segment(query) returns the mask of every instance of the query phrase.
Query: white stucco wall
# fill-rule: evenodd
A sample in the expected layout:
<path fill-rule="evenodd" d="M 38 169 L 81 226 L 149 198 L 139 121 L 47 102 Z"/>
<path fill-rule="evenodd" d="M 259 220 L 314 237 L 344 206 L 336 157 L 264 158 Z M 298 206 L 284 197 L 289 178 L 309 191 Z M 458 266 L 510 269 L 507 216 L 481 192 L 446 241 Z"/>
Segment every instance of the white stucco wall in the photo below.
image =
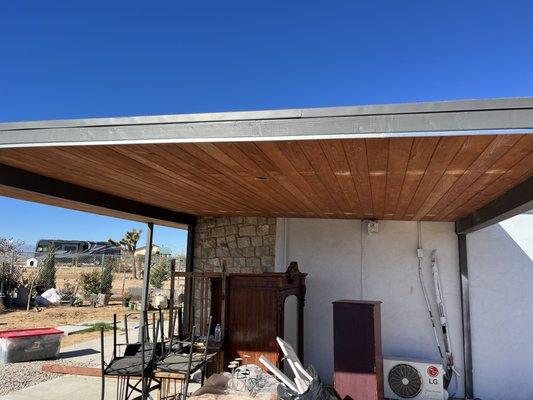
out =
<path fill-rule="evenodd" d="M 485 400 L 498 400 L 502 399 L 525 400 L 533 400 L 533 382 L 531 375 L 533 354 L 533 214 L 523 214 L 501 223 L 467 235 L 470 294 L 474 392 L 475 396 Z"/>
<path fill-rule="evenodd" d="M 315 366 L 324 381 L 331 382 L 333 366 L 332 353 L 332 300 L 345 299 L 382 300 L 382 339 L 384 355 L 408 356 L 433 360 L 439 359 L 425 305 L 418 281 L 416 250 L 417 246 L 417 222 L 380 221 L 380 232 L 372 236 L 363 231 L 361 222 L 356 220 L 294 219 L 278 219 L 276 245 L 276 270 L 283 271 L 290 260 L 298 261 L 301 270 L 308 273 L 305 315 L 305 362 Z M 423 265 L 427 286 L 434 304 L 429 257 L 431 249 L 437 249 L 441 275 L 458 369 L 462 373 L 462 335 L 457 241 L 453 224 L 425 222 L 421 224 L 422 245 L 425 250 Z M 463 395 L 463 386 L 460 382 L 456 395 Z"/>

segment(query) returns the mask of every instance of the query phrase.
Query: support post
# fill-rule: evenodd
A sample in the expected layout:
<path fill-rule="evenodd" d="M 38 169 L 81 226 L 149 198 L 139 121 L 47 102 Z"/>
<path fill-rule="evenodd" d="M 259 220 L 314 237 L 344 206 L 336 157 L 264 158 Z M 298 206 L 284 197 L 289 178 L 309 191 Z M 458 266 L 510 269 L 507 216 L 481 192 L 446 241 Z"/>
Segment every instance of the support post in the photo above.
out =
<path fill-rule="evenodd" d="M 143 276 L 142 297 L 141 302 L 141 306 L 140 321 L 139 328 L 144 327 L 147 322 L 145 319 L 146 318 L 146 314 L 149 308 L 149 288 L 150 276 L 151 262 L 153 239 L 153 223 L 147 223 L 147 234 L 145 252 L 145 260 Z M 139 329 L 139 342 L 142 338 L 141 331 L 143 329 Z"/>
<path fill-rule="evenodd" d="M 168 332 L 168 336 L 171 341 L 174 334 L 174 323 L 173 318 L 174 318 L 175 286 L 176 259 L 171 260 L 170 282 L 169 305 L 169 313 Z"/>
<path fill-rule="evenodd" d="M 467 246 L 466 234 L 458 234 L 459 265 L 461 282 L 461 298 L 462 314 L 463 336 L 464 370 L 465 398 L 467 399 L 474 399 L 473 386 L 473 371 L 472 358 L 471 335 L 470 315 L 469 296 L 468 271 Z"/>
<path fill-rule="evenodd" d="M 193 319 L 192 313 L 194 308 L 191 302 L 193 298 L 192 293 L 194 289 L 193 285 L 194 279 L 187 277 L 185 280 L 185 285 L 184 308 L 185 312 L 183 325 L 188 328 L 190 323 Z M 194 247 L 195 225 L 193 224 L 188 225 L 187 243 L 186 266 L 186 272 L 193 272 Z"/>

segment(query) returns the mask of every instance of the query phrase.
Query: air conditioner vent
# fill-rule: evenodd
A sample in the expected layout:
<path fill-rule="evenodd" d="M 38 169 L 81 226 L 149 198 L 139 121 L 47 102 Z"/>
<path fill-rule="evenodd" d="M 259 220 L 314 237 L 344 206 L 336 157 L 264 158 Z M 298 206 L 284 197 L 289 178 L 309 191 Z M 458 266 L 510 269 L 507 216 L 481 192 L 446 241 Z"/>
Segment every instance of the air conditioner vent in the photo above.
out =
<path fill-rule="evenodd" d="M 416 368 L 413 367 L 407 364 L 398 364 L 391 369 L 388 375 L 388 382 L 391 389 L 394 393 L 402 398 L 409 399 L 416 397 L 421 392 L 422 386 L 422 382 L 421 377 Z"/>

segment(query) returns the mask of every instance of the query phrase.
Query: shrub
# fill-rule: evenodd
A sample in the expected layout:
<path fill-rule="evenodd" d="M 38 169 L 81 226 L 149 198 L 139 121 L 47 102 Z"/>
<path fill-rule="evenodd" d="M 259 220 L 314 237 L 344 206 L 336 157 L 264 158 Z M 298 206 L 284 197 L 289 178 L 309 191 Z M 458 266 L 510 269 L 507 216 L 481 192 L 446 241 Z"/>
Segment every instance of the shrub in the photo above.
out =
<path fill-rule="evenodd" d="M 23 284 L 22 270 L 19 266 L 12 266 L 7 263 L 2 263 L 0 260 L 0 282 L 4 281 L 3 282 L 3 286 L 6 291 L 9 289 L 13 290 L 17 288 Z"/>
<path fill-rule="evenodd" d="M 51 288 L 56 288 L 56 276 L 55 257 L 53 253 L 54 252 L 50 252 L 43 261 L 43 264 L 41 268 L 36 282 L 35 289 L 37 293 L 41 293 Z"/>
<path fill-rule="evenodd" d="M 60 293 L 62 297 L 62 300 L 65 300 L 71 302 L 76 298 L 76 286 L 70 283 L 71 282 L 66 282 L 62 288 L 61 287 Z"/>
<path fill-rule="evenodd" d="M 101 275 L 99 269 L 95 269 L 89 272 L 84 272 L 80 274 L 79 282 L 82 293 L 85 298 L 89 298 L 90 294 L 97 294 L 100 292 L 101 282 Z"/>
<path fill-rule="evenodd" d="M 170 277 L 170 266 L 167 260 L 161 259 L 151 268 L 150 277 L 150 283 L 153 287 L 157 289 L 161 289 L 164 281 Z"/>
<path fill-rule="evenodd" d="M 83 332 L 91 332 L 100 331 L 102 327 L 104 331 L 114 330 L 113 329 L 113 324 L 109 323 L 101 322 L 97 322 L 90 325 L 86 325 L 91 328 L 89 328 Z"/>
<path fill-rule="evenodd" d="M 100 293 L 106 294 L 110 294 L 112 289 L 113 279 L 113 273 L 115 266 L 115 260 L 110 259 L 105 262 L 101 275 L 100 288 Z"/>

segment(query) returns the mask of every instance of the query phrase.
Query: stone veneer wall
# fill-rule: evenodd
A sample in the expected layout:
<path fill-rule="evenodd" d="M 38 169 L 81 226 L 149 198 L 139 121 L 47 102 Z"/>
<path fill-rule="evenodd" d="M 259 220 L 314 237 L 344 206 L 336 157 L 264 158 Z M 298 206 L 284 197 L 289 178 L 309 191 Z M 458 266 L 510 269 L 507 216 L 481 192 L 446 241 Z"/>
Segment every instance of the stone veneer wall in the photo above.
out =
<path fill-rule="evenodd" d="M 274 271 L 275 245 L 276 219 L 264 217 L 200 217 L 197 222 L 195 233 L 194 263 L 193 268 L 197 271 L 221 271 L 224 262 L 229 273 L 257 273 Z"/>

